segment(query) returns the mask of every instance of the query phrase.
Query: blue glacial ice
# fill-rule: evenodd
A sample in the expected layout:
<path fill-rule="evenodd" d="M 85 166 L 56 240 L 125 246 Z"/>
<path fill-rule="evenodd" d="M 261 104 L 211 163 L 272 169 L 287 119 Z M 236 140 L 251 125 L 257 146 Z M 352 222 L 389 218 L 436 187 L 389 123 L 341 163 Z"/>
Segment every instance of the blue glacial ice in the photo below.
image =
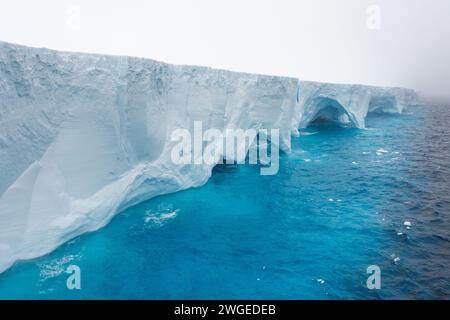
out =
<path fill-rule="evenodd" d="M 4 271 L 16 261 L 33 258 L 47 254 L 63 243 L 83 233 L 97 230 L 107 224 L 118 212 L 153 197 L 203 185 L 211 176 L 213 165 L 172 165 L 170 154 L 175 142 L 170 141 L 170 133 L 179 128 L 191 130 L 193 121 L 203 121 L 204 129 L 251 128 L 280 129 L 280 148 L 287 153 L 291 150 L 291 135 L 298 135 L 300 130 L 319 118 L 345 125 L 364 129 L 366 115 L 372 111 L 402 113 L 407 106 L 417 102 L 417 93 L 410 89 L 331 84 L 303 81 L 292 78 L 231 72 L 203 67 L 172 65 L 148 59 L 62 52 L 32 48 L 0 42 L 0 272 Z"/>

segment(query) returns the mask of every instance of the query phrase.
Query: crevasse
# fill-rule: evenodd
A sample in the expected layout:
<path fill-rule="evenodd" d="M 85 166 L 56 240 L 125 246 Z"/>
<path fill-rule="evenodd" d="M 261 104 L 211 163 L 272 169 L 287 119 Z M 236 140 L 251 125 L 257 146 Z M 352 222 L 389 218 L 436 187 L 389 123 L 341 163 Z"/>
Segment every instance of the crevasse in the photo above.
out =
<path fill-rule="evenodd" d="M 384 88 L 355 85 L 341 85 L 301 81 L 291 78 L 240 73 L 201 67 L 171 65 L 147 59 L 62 52 L 32 48 L 0 42 L 0 273 L 10 267 L 15 261 L 34 258 L 48 253 L 63 243 L 83 233 L 96 230 L 107 224 L 115 214 L 133 205 L 156 196 L 203 185 L 210 178 L 213 165 L 172 165 L 170 153 L 174 144 L 170 139 L 170 133 L 179 128 L 192 129 L 194 121 L 202 120 L 204 129 L 251 128 L 280 129 L 280 149 L 290 152 L 292 134 L 297 135 L 298 130 L 317 120 L 335 121 L 342 125 L 364 128 L 366 115 L 371 111 L 400 112 L 418 100 L 414 90 L 398 88 Z"/>

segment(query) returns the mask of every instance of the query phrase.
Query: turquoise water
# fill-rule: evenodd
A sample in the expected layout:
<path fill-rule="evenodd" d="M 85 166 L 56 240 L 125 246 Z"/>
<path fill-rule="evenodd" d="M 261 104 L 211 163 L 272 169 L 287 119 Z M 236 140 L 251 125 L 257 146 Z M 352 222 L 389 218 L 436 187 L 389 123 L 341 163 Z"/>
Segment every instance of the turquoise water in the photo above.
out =
<path fill-rule="evenodd" d="M 108 226 L 97 232 L 79 237 L 47 256 L 33 261 L 19 263 L 0 276 L 0 298 L 51 299 L 57 298 L 206 299 L 340 299 L 363 299 L 450 298 L 450 273 L 448 266 L 450 259 L 450 186 L 449 135 L 450 113 L 448 108 L 430 108 L 420 107 L 400 116 L 373 114 L 367 121 L 367 130 L 350 129 L 324 125 L 308 128 L 300 138 L 293 138 L 293 153 L 281 156 L 279 174 L 275 176 L 260 176 L 258 166 L 217 166 L 210 181 L 203 187 L 156 198 L 131 208 L 117 216 Z M 81 290 L 67 290 L 65 268 L 74 263 L 81 268 Z M 381 290 L 371 291 L 366 288 L 366 268 L 377 264 L 381 269 Z M 408 229 L 404 222 L 411 222 Z"/>

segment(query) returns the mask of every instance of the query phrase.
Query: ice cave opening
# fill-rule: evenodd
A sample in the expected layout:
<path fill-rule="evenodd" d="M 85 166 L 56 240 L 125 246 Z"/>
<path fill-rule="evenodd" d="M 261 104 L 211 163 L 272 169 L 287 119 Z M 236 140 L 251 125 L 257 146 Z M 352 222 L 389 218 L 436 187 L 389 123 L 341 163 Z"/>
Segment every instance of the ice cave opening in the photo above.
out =
<path fill-rule="evenodd" d="M 351 127 L 357 127 L 357 123 L 355 122 L 353 118 L 341 104 L 337 101 L 335 99 L 323 97 L 318 97 L 313 100 L 310 107 L 311 113 L 309 117 L 308 116 L 309 120 L 306 126 L 320 126 L 324 125 L 328 126 Z"/>
<path fill-rule="evenodd" d="M 369 112 L 379 113 L 384 112 L 396 112 L 397 110 L 397 101 L 396 97 L 392 95 L 387 95 L 389 96 L 375 96 L 371 98 L 369 105 Z"/>

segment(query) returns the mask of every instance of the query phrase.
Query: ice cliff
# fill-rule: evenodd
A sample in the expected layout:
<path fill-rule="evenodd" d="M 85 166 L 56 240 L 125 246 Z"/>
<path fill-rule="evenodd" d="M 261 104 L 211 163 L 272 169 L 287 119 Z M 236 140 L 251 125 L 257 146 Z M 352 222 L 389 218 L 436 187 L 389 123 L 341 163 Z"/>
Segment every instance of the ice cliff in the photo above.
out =
<path fill-rule="evenodd" d="M 319 118 L 364 129 L 366 115 L 371 111 L 400 112 L 416 101 L 415 91 L 405 89 L 317 83 L 290 78 L 239 73 L 200 67 L 171 65 L 147 59 L 61 52 L 26 47 L 0 42 L 0 272 L 4 271 L 16 261 L 38 257 L 51 251 L 61 244 L 83 233 L 96 230 L 108 223 L 114 215 L 128 207 L 158 195 L 203 185 L 211 175 L 212 165 L 190 165 L 176 166 L 170 163 L 170 153 L 173 143 L 169 138 L 171 132 L 178 128 L 192 129 L 193 120 L 202 120 L 204 125 L 222 130 L 229 128 L 280 128 L 280 148 L 289 153 L 291 134 L 298 135 L 298 130 Z"/>

